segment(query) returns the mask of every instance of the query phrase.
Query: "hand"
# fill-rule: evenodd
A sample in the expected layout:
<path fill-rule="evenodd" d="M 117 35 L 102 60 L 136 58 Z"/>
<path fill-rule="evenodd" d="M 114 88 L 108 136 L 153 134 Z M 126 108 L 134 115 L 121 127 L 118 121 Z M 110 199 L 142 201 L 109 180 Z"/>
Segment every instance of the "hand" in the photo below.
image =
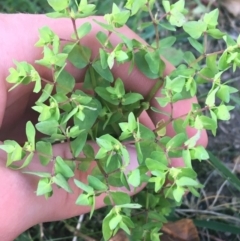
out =
<path fill-rule="evenodd" d="M 10 92 L 6 91 L 11 87 L 5 81 L 9 68 L 13 65 L 12 60 L 22 61 L 26 61 L 33 64 L 34 60 L 41 58 L 41 49 L 33 47 L 38 37 L 38 29 L 46 25 L 63 38 L 69 38 L 73 30 L 70 21 L 65 19 L 61 20 L 49 19 L 42 15 L 32 15 L 19 14 L 15 15 L 0 15 L 0 19 L 4 27 L 0 31 L 1 60 L 0 67 L 0 140 L 13 139 L 24 143 L 25 137 L 25 123 L 29 120 L 35 121 L 36 117 L 31 109 L 31 107 L 36 99 L 36 95 L 32 94 L 32 86 L 21 86 Z M 78 197 L 80 190 L 75 188 L 71 179 L 70 182 L 75 194 L 68 194 L 63 190 L 55 188 L 53 197 L 47 200 L 43 197 L 36 197 L 35 191 L 37 186 L 37 179 L 33 176 L 10 170 L 5 167 L 6 159 L 6 154 L 0 150 L 0 204 L 1 208 L 0 217 L 0 239 L 5 241 L 12 240 L 23 231 L 37 223 L 63 219 L 89 212 L 89 208 L 75 205 L 76 198 Z M 155 81 L 149 80 L 136 69 L 128 76 L 128 67 L 126 64 L 119 67 L 115 66 L 113 69 L 115 77 L 120 77 L 124 82 L 127 89 L 133 91 L 138 92 L 146 96 L 154 84 Z M 99 26 L 93 22 L 91 18 L 79 20 L 78 24 L 88 21 L 92 22 L 93 29 L 89 36 L 84 38 L 82 44 L 86 45 L 92 49 L 93 56 L 97 54 L 99 46 L 95 38 L 96 33 L 100 30 Z M 140 120 L 145 125 L 153 129 L 158 121 L 165 118 L 159 114 L 149 111 L 142 114 Z M 180 101 L 174 104 L 174 117 L 177 117 L 187 112 L 191 107 L 191 102 L 196 102 L 196 97 L 188 100 Z M 65 144 L 58 144 L 54 146 L 54 154 L 67 158 L 71 155 Z M 32 164 L 27 168 L 31 170 L 45 171 L 52 167 L 43 167 L 39 165 L 37 160 L 33 160 Z M 80 83 L 82 81 L 83 71 L 72 69 L 69 65 L 69 70 Z M 139 40 L 139 37 L 126 27 L 123 27 L 120 31 L 130 38 L 135 38 Z M 137 166 L 136 153 L 133 148 L 129 148 L 132 162 L 130 168 Z M 80 172 L 76 173 L 76 178 L 83 182 L 87 182 L 87 175 L 92 171 L 90 170 L 86 173 Z M 51 73 L 47 72 L 37 65 L 36 68 L 41 76 L 50 80 Z M 206 132 L 204 130 L 198 143 L 205 146 L 207 142 Z M 182 159 L 174 158 L 171 164 L 174 166 L 183 166 Z M 96 202 L 96 208 L 104 206 L 103 200 L 103 196 L 99 196 Z M 120 41 L 118 37 L 113 35 L 111 38 L 112 43 L 116 44 Z M 173 66 L 167 63 L 166 74 L 173 70 Z M 167 131 L 169 135 L 173 135 L 173 130 L 169 124 Z M 188 133 L 190 137 L 195 133 L 194 129 L 188 128 Z M 151 104 L 156 107 L 159 107 L 154 98 Z M 163 111 L 170 111 L 170 107 L 166 106 Z M 102 17 L 94 17 L 100 21 Z"/>

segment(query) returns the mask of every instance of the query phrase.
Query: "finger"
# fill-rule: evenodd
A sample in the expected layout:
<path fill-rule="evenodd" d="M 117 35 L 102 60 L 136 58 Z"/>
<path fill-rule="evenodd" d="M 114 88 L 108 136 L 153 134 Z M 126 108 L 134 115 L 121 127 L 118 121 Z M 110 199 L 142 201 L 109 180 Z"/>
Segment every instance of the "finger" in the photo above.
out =
<path fill-rule="evenodd" d="M 5 82 L 1 81 L 0 82 L 0 128 L 2 125 L 2 123 L 5 111 L 7 98 L 7 95 Z M 1 80 L 1 75 L 0 78 Z"/>

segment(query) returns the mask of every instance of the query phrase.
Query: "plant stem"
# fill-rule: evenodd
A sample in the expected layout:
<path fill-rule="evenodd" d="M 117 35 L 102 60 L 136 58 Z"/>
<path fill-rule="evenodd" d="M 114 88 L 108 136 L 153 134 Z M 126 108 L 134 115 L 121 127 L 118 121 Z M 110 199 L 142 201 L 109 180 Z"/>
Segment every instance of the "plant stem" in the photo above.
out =
<path fill-rule="evenodd" d="M 194 66 L 193 65 L 199 62 L 204 58 L 214 55 L 222 54 L 225 50 L 219 50 L 221 51 L 212 52 L 214 53 L 205 54 L 205 53 L 201 55 L 189 65 L 190 68 Z"/>
<path fill-rule="evenodd" d="M 158 28 L 158 24 L 155 18 L 154 17 L 150 7 L 149 2 L 147 2 L 146 5 L 148 9 L 149 14 L 151 18 L 155 31 L 156 39 L 155 38 L 156 43 L 156 47 L 158 50 L 159 46 L 159 42 L 160 38 Z"/>
<path fill-rule="evenodd" d="M 164 80 L 161 76 L 156 82 L 155 84 L 148 94 L 145 100 L 143 101 L 149 103 L 156 94 L 157 92 L 162 86 L 164 82 Z M 142 106 L 136 113 L 136 117 L 139 117 L 141 113 L 145 110 L 144 106 Z"/>
<path fill-rule="evenodd" d="M 157 128 L 152 131 L 156 132 L 165 127 L 173 121 L 179 119 L 180 119 L 187 116 L 189 113 L 186 113 L 182 115 L 175 118 L 171 118 L 158 128 Z M 210 107 L 208 106 L 206 106 L 202 108 L 198 110 L 197 109 L 197 113 L 198 113 L 202 112 L 206 110 L 210 110 Z"/>
<path fill-rule="evenodd" d="M 147 102 L 150 102 L 154 96 L 155 96 L 157 92 L 162 86 L 164 82 L 164 80 L 161 76 L 156 82 L 156 83 L 150 91 L 147 96 L 146 99 Z"/>
<path fill-rule="evenodd" d="M 76 24 L 76 20 L 73 18 L 71 18 L 72 24 L 73 24 L 74 32 L 78 41 L 80 41 L 80 39 L 77 31 Z"/>

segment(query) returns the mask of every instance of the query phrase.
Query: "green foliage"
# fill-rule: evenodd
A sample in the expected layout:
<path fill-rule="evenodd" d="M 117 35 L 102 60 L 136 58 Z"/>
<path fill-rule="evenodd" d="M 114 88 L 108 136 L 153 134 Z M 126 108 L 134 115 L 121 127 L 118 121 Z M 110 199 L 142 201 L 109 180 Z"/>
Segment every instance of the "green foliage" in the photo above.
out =
<path fill-rule="evenodd" d="M 160 240 L 159 231 L 173 207 L 178 206 L 186 192 L 199 196 L 197 189 L 203 187 L 197 180 L 197 174 L 192 168 L 192 160 L 209 160 L 209 155 L 203 146 L 197 144 L 202 130 L 207 129 L 215 135 L 218 125 L 218 120 L 229 120 L 232 108 L 229 104 L 231 94 L 238 90 L 222 82 L 222 76 L 225 71 L 232 67 L 234 71 L 240 66 L 239 55 L 240 36 L 236 41 L 218 29 L 218 9 L 207 13 L 199 21 L 187 21 L 186 15 L 185 0 L 180 0 L 172 4 L 168 0 L 161 1 L 165 12 L 160 18 L 153 11 L 154 0 L 127 0 L 123 10 L 113 3 L 112 12 L 105 15 L 105 23 L 94 20 L 103 29 L 95 34 L 100 46 L 98 55 L 93 56 L 90 48 L 82 44 L 81 40 L 90 34 L 92 27 L 88 21 L 76 28 L 76 19 L 93 15 L 97 9 L 95 5 L 85 0 L 78 1 L 62 0 L 64 1 L 48 0 L 49 5 L 56 11 L 47 15 L 54 18 L 68 18 L 72 20 L 74 32 L 64 41 L 48 27 L 44 27 L 39 30 L 39 39 L 35 45 L 43 49 L 43 57 L 36 63 L 52 70 L 52 79 L 47 80 L 41 77 L 31 64 L 15 61 L 16 68 L 11 68 L 7 81 L 13 85 L 12 89 L 20 85 L 35 84 L 33 92 L 41 94 L 32 109 L 39 114 L 37 124 L 27 121 L 26 126 L 27 141 L 22 145 L 13 140 L 5 140 L 0 148 L 7 153 L 7 167 L 15 169 L 25 169 L 33 159 L 39 159 L 42 166 L 53 165 L 52 173 L 23 171 L 25 173 L 39 177 L 36 194 L 50 198 L 53 194 L 53 184 L 71 194 L 72 188 L 69 184 L 69 179 L 74 178 L 74 185 L 80 189 L 80 194 L 76 201 L 77 205 L 91 206 L 90 216 L 94 215 L 95 201 L 98 196 L 104 195 L 104 202 L 109 208 L 109 212 L 102 221 L 103 240 L 109 240 L 120 228 L 127 233 L 137 234 L 136 240 Z M 194 51 L 178 52 L 176 69 L 165 77 L 165 62 L 159 57 L 175 44 L 177 37 L 170 36 L 160 40 L 158 31 L 160 27 L 173 31 L 178 27 L 191 37 L 187 38 Z M 134 39 L 129 39 L 118 30 L 135 15 L 143 11 L 148 12 L 150 21 L 147 25 L 155 28 L 155 42 L 150 44 L 141 43 Z M 135 66 L 144 76 L 152 81 L 153 87 L 146 96 L 127 90 L 122 79 L 114 77 L 112 72 L 113 66 L 128 63 L 130 74 Z M 204 106 L 194 103 L 189 111 L 178 117 L 174 116 L 174 103 L 195 96 L 200 84 L 210 83 L 212 87 L 206 97 Z M 138 117 L 145 110 L 154 111 L 165 115 L 165 119 L 160 119 L 153 131 L 140 123 Z M 90 90 L 92 94 L 76 89 L 76 81 L 72 74 L 68 72 L 66 66 L 69 61 L 76 69 L 85 69 L 83 90 Z M 207 53 L 207 40 L 202 43 L 201 38 L 206 38 L 223 39 L 226 43 L 226 50 L 211 53 Z M 64 141 L 71 153 L 71 157 L 67 159 L 53 154 L 53 144 Z M 75 170 L 88 172 L 93 159 L 97 165 L 87 177 L 87 184 L 75 178 Z M 116 191 L 113 187 L 122 188 L 129 190 L 141 187 L 146 186 L 135 199 L 120 190 Z M 139 167 L 129 169 L 131 160 L 128 147 L 135 147 Z M 171 158 L 183 158 L 186 167 L 171 167 Z M 161 87 L 161 94 L 156 99 L 160 109 L 151 106 L 151 101 Z M 110 40 L 111 34 L 117 34 L 121 42 L 115 46 Z M 197 131 L 194 136 L 188 137 L 186 127 L 194 127 Z M 176 133 L 172 136 L 168 136 L 167 125 L 172 125 Z M 236 184 L 237 180 L 219 165 L 217 166 Z M 90 139 L 98 144 L 98 151 L 86 142 Z M 161 107 L 170 106 L 169 113 L 164 112 Z M 216 166 L 216 160 L 210 156 L 212 164 Z M 42 134 L 44 138 L 38 138 L 37 132 Z M 200 56 L 195 56 L 196 51 Z"/>

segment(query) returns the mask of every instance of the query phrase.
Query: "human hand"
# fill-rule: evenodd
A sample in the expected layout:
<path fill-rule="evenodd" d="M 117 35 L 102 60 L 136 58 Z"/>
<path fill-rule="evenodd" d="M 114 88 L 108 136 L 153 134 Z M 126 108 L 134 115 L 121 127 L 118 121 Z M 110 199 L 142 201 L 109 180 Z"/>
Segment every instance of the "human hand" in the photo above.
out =
<path fill-rule="evenodd" d="M 69 20 L 61 20 L 49 19 L 42 15 L 0 15 L 0 20 L 5 26 L 0 30 L 0 45 L 2 49 L 0 68 L 0 140 L 12 139 L 21 142 L 25 142 L 25 123 L 29 120 L 35 122 L 37 118 L 31 108 L 36 99 L 36 95 L 32 94 L 32 86 L 21 86 L 8 93 L 6 92 L 11 86 L 5 82 L 9 67 L 12 67 L 12 60 L 23 61 L 23 60 L 33 64 L 33 60 L 41 58 L 41 50 L 33 47 L 38 38 L 38 29 L 47 25 L 60 36 L 67 38 L 72 32 L 71 25 Z M 79 194 L 79 189 L 76 189 L 71 179 L 70 184 L 74 191 L 74 194 L 69 194 L 62 190 L 55 188 L 53 197 L 47 200 L 43 197 L 37 197 L 35 192 L 37 184 L 37 180 L 34 176 L 23 175 L 22 173 L 10 170 L 5 167 L 6 157 L 5 153 L 0 150 L 0 205 L 2 210 L 0 214 L 0 239 L 5 241 L 12 240 L 22 232 L 31 226 L 38 223 L 43 222 L 63 219 L 89 212 L 89 207 L 75 206 L 75 201 Z M 115 66 L 113 70 L 115 77 L 120 77 L 124 82 L 127 90 L 138 92 L 145 96 L 149 92 L 155 82 L 148 79 L 135 68 L 130 75 L 126 74 L 129 70 L 126 64 L 119 67 Z M 93 55 L 97 54 L 99 46 L 95 38 L 96 33 L 101 29 L 90 18 L 77 21 L 79 25 L 85 21 L 90 21 L 92 25 L 92 32 L 84 38 L 82 43 L 92 49 Z M 140 121 L 153 130 L 158 121 L 166 117 L 150 111 L 141 116 Z M 174 113 L 173 117 L 178 117 L 187 112 L 191 107 L 192 102 L 196 102 L 196 97 L 188 100 L 180 101 L 174 104 Z M 71 155 L 65 144 L 56 144 L 54 147 L 54 154 L 67 158 Z M 32 164 L 27 168 L 31 170 L 45 171 L 52 167 L 43 167 L 38 164 L 37 160 L 33 160 Z M 76 172 L 76 178 L 83 182 L 87 183 L 87 177 L 94 165 L 94 161 L 89 171 L 85 173 L 81 172 Z M 131 168 L 137 167 L 136 154 L 134 149 L 129 147 L 131 158 Z M 125 26 L 120 31 L 130 38 L 134 38 L 138 39 L 140 38 Z M 80 82 L 84 73 L 81 71 L 68 67 L 76 79 Z M 52 75 L 39 67 L 35 67 L 43 78 L 50 79 Z M 203 131 L 200 139 L 198 143 L 205 146 L 207 141 L 206 133 Z M 102 195 L 96 199 L 96 209 L 104 206 Z M 176 158 L 172 160 L 171 166 L 183 166 L 182 160 Z M 113 35 L 111 38 L 112 43 L 116 44 L 120 41 L 118 37 Z M 167 63 L 166 74 L 173 70 L 173 66 Z M 173 130 L 169 124 L 167 129 L 168 135 L 173 135 Z M 195 132 L 195 130 L 188 128 L 188 133 L 191 137 Z M 156 107 L 159 107 L 154 98 L 151 104 Z M 170 107 L 166 106 L 163 111 L 170 111 Z M 101 16 L 97 20 L 102 21 Z"/>

